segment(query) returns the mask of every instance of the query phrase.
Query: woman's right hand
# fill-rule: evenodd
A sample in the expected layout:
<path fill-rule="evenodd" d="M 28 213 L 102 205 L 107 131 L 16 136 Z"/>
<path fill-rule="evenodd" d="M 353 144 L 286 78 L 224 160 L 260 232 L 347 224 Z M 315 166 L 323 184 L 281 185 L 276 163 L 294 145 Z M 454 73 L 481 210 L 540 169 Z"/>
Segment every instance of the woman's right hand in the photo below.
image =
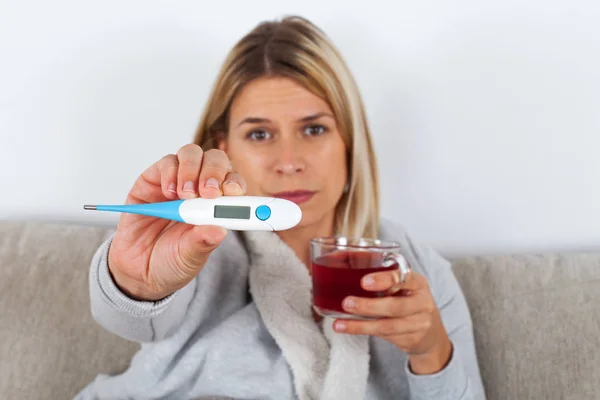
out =
<path fill-rule="evenodd" d="M 193 279 L 203 267 L 210 253 L 219 245 L 226 235 L 226 229 L 216 226 L 195 226 L 159 218 L 126 213 L 122 213 L 108 253 L 109 270 L 115 282 L 122 292 L 133 299 L 149 301 L 159 300 L 183 287 Z M 214 198 L 224 195 L 229 196 L 238 196 L 246 193 L 246 183 L 240 175 L 229 171 L 230 161 L 223 151 L 214 149 L 204 152 L 198 145 L 189 144 L 180 148 L 175 155 L 171 154 L 164 157 L 144 171 L 135 182 L 127 197 L 125 204 L 134 204 L 167 201 L 199 197 Z"/>

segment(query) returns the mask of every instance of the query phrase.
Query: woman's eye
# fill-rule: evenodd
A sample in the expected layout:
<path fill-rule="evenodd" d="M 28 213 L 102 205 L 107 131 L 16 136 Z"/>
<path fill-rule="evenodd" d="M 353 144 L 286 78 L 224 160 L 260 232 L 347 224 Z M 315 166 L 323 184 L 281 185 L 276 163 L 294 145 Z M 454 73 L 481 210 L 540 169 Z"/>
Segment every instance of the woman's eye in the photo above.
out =
<path fill-rule="evenodd" d="M 305 134 L 312 136 L 320 135 L 326 132 L 327 128 L 325 126 L 321 125 L 310 125 L 305 128 Z"/>
<path fill-rule="evenodd" d="M 269 138 L 270 137 L 269 133 L 263 130 L 254 130 L 249 133 L 247 137 L 252 140 L 259 141 L 261 141 Z"/>

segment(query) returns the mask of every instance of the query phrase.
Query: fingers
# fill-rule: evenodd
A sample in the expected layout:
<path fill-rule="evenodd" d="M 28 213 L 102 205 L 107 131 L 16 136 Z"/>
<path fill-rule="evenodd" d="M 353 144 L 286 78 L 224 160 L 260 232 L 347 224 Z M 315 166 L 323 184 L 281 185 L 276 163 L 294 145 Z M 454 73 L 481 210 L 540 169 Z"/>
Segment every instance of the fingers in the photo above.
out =
<path fill-rule="evenodd" d="M 230 161 L 226 154 L 222 150 L 212 149 L 205 152 L 196 144 L 187 144 L 179 149 L 176 154 L 169 154 L 163 157 L 144 172 L 141 178 L 134 186 L 135 197 L 144 202 L 155 202 L 167 200 L 186 199 L 198 197 L 214 198 L 223 195 L 242 195 L 246 193 L 247 187 L 246 181 L 237 173 L 229 171 Z"/>
<path fill-rule="evenodd" d="M 177 190 L 178 174 L 179 166 L 177 156 L 172 154 L 168 154 L 160 160 L 158 162 L 155 169 L 159 171 L 161 190 L 165 198 L 173 200 L 179 197 Z"/>
<path fill-rule="evenodd" d="M 177 193 L 180 199 L 188 199 L 198 197 L 198 183 L 202 162 L 204 157 L 204 153 L 200 146 L 193 144 L 189 144 L 180 148 L 177 153 L 178 168 L 177 175 Z"/>
<path fill-rule="evenodd" d="M 246 189 L 246 182 L 237 173 L 229 172 L 230 160 L 223 150 L 213 149 L 204 152 L 198 145 L 188 144 L 179 149 L 176 156 L 164 158 L 161 163 L 161 174 L 166 175 L 165 180 L 173 180 L 173 169 L 176 168 L 176 178 L 173 182 L 165 183 L 168 196 L 173 196 L 169 189 L 175 183 L 177 196 L 182 199 L 188 199 L 197 197 L 214 198 L 221 196 L 225 192 L 224 181 L 228 182 L 227 194 L 232 195 L 244 194 Z"/>
<path fill-rule="evenodd" d="M 410 272 L 406 275 L 404 284 L 401 280 L 401 272 L 396 269 L 393 270 L 373 273 L 365 275 L 361 280 L 361 287 L 368 291 L 389 291 L 394 292 L 400 289 L 407 290 L 418 290 L 428 287 L 428 282 L 424 276 L 413 271 Z"/>
<path fill-rule="evenodd" d="M 209 254 L 222 242 L 228 232 L 223 227 L 208 225 L 203 226 L 195 226 L 191 229 L 186 231 L 183 235 L 178 250 L 178 254 L 181 264 L 188 268 L 187 274 L 195 275 L 204 263 Z"/>
<path fill-rule="evenodd" d="M 416 314 L 403 318 L 392 318 L 372 320 L 336 320 L 334 323 L 334 329 L 338 332 L 342 332 L 347 334 L 368 335 L 383 337 L 397 335 L 410 334 L 429 329 L 431 325 L 431 318 L 425 314 Z"/>
<path fill-rule="evenodd" d="M 399 297 L 389 296 L 381 298 L 369 298 L 349 296 L 344 299 L 342 306 L 345 311 L 352 314 L 369 317 L 404 317 L 423 312 L 430 312 L 431 305 L 424 293 L 417 291 L 414 295 Z"/>
<path fill-rule="evenodd" d="M 199 193 L 201 197 L 210 198 L 214 198 L 222 195 L 221 188 L 226 175 L 227 175 L 230 162 L 228 157 L 224 151 L 216 149 L 211 149 L 205 153 L 202 161 L 202 165 L 199 178 Z"/>
<path fill-rule="evenodd" d="M 247 183 L 240 174 L 233 172 L 228 172 L 224 179 L 223 188 L 223 195 L 228 196 L 245 195 L 247 188 Z"/>
<path fill-rule="evenodd" d="M 168 155 L 152 165 L 143 172 L 133 185 L 126 199 L 126 204 L 133 204 L 155 202 L 165 201 L 165 199 L 173 199 L 177 198 L 177 194 L 169 193 L 167 189 L 168 187 L 167 181 L 176 182 L 176 178 L 172 178 L 177 170 L 175 156 Z M 121 217 L 128 218 L 126 214 Z M 166 173 L 162 172 L 165 170 L 169 171 Z"/>

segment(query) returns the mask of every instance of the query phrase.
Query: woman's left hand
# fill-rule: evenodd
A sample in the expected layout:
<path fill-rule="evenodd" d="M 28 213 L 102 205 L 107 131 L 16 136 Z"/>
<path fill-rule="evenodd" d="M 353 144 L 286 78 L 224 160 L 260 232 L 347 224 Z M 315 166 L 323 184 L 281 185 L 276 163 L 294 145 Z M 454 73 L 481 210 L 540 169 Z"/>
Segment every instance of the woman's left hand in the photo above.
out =
<path fill-rule="evenodd" d="M 338 319 L 334 322 L 334 329 L 340 333 L 378 336 L 390 342 L 408 354 L 410 367 L 414 374 L 431 374 L 442 370 L 450 360 L 452 353 L 452 344 L 446 332 L 427 280 L 424 276 L 413 271 L 408 274 L 405 282 L 400 284 L 400 274 L 398 270 L 366 274 L 361 281 L 361 286 L 367 291 L 385 291 L 401 287 L 400 291 L 393 295 L 377 298 L 369 298 L 350 296 L 344 299 L 342 306 L 347 313 L 375 318 L 370 320 Z"/>

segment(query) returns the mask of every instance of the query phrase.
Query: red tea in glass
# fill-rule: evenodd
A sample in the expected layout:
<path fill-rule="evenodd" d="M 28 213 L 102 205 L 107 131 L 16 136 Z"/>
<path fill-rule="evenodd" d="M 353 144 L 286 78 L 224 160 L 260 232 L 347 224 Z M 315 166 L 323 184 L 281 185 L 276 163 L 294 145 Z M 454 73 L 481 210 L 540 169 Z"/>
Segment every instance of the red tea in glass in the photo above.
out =
<path fill-rule="evenodd" d="M 338 318 L 367 318 L 351 314 L 346 314 L 342 308 L 342 302 L 346 296 L 351 295 L 361 297 L 382 297 L 386 293 L 364 290 L 361 286 L 361 280 L 364 275 L 376 272 L 398 269 L 401 273 L 401 277 L 405 277 L 409 270 L 406 260 L 400 253 L 400 246 L 395 243 L 372 239 L 352 239 L 339 237 L 331 238 L 316 238 L 311 241 L 311 249 L 313 296 L 313 307 L 318 314 Z"/>

